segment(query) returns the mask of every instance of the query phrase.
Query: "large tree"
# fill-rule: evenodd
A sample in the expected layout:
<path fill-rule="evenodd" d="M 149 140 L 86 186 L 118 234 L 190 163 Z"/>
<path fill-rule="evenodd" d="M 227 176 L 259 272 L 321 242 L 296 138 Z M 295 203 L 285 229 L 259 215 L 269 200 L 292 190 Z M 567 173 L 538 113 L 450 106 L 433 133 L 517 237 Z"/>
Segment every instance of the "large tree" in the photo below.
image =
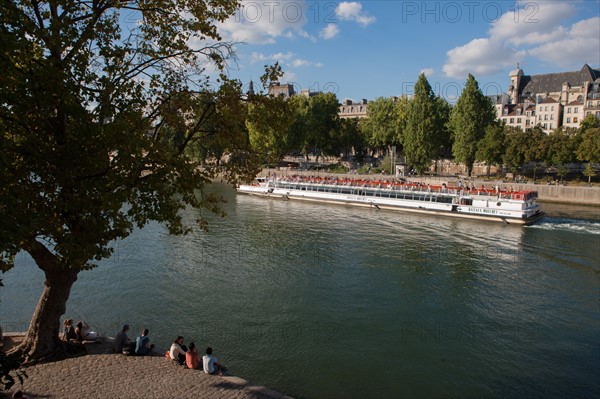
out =
<path fill-rule="evenodd" d="M 219 89 L 210 89 L 204 68 L 223 69 L 232 48 L 219 37 L 216 24 L 233 14 L 239 4 L 232 0 L 61 0 L 39 1 L 5 0 L 0 6 L 0 193 L 0 266 L 4 272 L 12 267 L 15 255 L 21 251 L 28 252 L 45 275 L 44 288 L 25 339 L 18 349 L 32 361 L 54 357 L 62 346 L 59 339 L 60 317 L 64 313 L 71 288 L 80 271 L 94 267 L 96 262 L 111 255 L 113 241 L 127 237 L 135 227 L 141 227 L 153 220 L 164 223 L 172 234 L 185 233 L 193 227 L 183 224 L 180 212 L 185 207 L 216 209 L 217 199 L 197 192 L 218 172 L 234 179 L 234 173 L 252 170 L 249 141 L 244 128 L 240 86 L 221 76 Z M 189 154 L 202 154 L 202 163 Z M 219 162 L 224 154 L 231 162 Z"/>
<path fill-rule="evenodd" d="M 544 139 L 545 156 L 544 161 L 546 165 L 555 167 L 562 181 L 567 172 L 566 164 L 575 161 L 576 157 L 577 144 L 576 131 L 572 128 L 566 128 L 560 127 L 549 133 Z"/>
<path fill-rule="evenodd" d="M 415 85 L 415 94 L 408 104 L 406 116 L 406 123 L 403 136 L 403 144 L 407 162 L 416 168 L 419 174 L 429 167 L 433 159 L 437 159 L 441 154 L 447 135 L 446 125 L 448 108 L 446 102 L 435 96 L 432 89 L 427 80 L 426 76 L 422 72 Z"/>
<path fill-rule="evenodd" d="M 317 160 L 319 154 L 339 156 L 339 149 L 336 144 L 337 136 L 339 129 L 339 121 L 338 110 L 339 104 L 335 93 L 320 93 L 310 97 L 308 101 L 305 117 L 305 125 L 306 131 L 304 148 L 313 149 L 317 155 Z"/>
<path fill-rule="evenodd" d="M 470 176 L 476 157 L 478 143 L 485 135 L 485 130 L 495 119 L 495 111 L 492 103 L 480 90 L 477 82 L 473 76 L 469 74 L 466 82 L 465 87 L 451 113 L 449 126 L 452 132 L 454 142 L 453 147 L 453 154 L 456 160 L 465 164 L 467 168 L 467 174 Z"/>
<path fill-rule="evenodd" d="M 500 122 L 495 122 L 486 127 L 485 134 L 483 138 L 478 143 L 476 156 L 477 160 L 486 162 L 488 166 L 487 171 L 487 175 L 489 178 L 492 165 L 498 165 L 502 162 L 502 158 L 504 151 L 505 129 L 505 125 Z"/>
<path fill-rule="evenodd" d="M 527 161 L 527 150 L 528 142 L 527 137 L 528 133 L 516 127 L 508 126 L 505 128 L 503 161 L 513 173 L 518 173 Z"/>
<path fill-rule="evenodd" d="M 591 183 L 591 177 L 596 175 L 593 165 L 594 164 L 600 163 L 600 120 L 590 113 L 581 123 L 579 131 L 579 139 L 577 145 L 576 154 L 578 160 L 588 162 L 588 164 L 584 173 L 588 178 L 588 184 Z"/>
<path fill-rule="evenodd" d="M 405 116 L 406 107 L 408 100 L 404 97 L 398 99 L 381 97 L 369 103 L 367 111 L 367 118 L 361 122 L 361 128 L 366 138 L 367 136 L 369 146 L 373 149 L 384 149 L 388 150 L 395 145 L 401 145 L 402 141 L 402 134 Z"/>

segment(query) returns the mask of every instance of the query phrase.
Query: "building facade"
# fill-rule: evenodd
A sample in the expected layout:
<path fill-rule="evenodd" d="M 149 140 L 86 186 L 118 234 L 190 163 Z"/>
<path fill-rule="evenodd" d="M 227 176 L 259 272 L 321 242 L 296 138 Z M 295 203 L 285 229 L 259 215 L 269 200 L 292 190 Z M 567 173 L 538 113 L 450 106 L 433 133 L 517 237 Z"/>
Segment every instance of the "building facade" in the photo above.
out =
<path fill-rule="evenodd" d="M 561 126 L 577 128 L 587 115 L 592 114 L 600 119 L 600 70 L 591 68 L 586 63 L 580 71 L 555 73 L 538 75 L 526 75 L 518 66 L 516 70 L 510 72 L 510 84 L 507 93 L 500 96 L 495 96 L 491 99 L 495 103 L 497 117 L 508 125 L 525 129 L 540 126 L 544 132 L 548 133 Z"/>
<path fill-rule="evenodd" d="M 365 99 L 358 103 L 356 103 L 349 99 L 345 99 L 339 107 L 338 116 L 343 119 L 352 118 L 367 118 L 368 101 Z"/>

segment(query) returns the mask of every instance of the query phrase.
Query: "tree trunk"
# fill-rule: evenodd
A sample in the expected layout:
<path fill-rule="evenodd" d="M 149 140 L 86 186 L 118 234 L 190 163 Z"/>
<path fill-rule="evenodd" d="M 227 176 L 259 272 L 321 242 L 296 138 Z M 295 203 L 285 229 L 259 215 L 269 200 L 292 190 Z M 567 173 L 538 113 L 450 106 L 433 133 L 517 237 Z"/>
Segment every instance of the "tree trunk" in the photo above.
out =
<path fill-rule="evenodd" d="M 25 356 L 26 364 L 31 364 L 42 362 L 63 359 L 70 351 L 68 345 L 59 337 L 60 327 L 60 317 L 66 312 L 66 303 L 69 297 L 71 288 L 77 278 L 80 269 L 60 267 L 54 254 L 38 242 L 34 242 L 28 250 L 36 262 L 39 268 L 43 270 L 45 274 L 44 288 L 32 317 L 30 325 L 25 338 L 20 345 L 14 348 L 11 352 L 19 352 Z"/>

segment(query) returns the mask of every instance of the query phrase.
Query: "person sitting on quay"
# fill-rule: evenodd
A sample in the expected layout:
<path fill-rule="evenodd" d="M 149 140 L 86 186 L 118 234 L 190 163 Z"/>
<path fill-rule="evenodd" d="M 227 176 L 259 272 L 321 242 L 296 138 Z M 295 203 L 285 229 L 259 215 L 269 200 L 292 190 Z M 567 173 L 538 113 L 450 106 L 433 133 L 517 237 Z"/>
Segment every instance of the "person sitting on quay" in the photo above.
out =
<path fill-rule="evenodd" d="M 66 341 L 74 340 L 77 338 L 76 335 L 75 330 L 73 326 L 73 319 L 65 319 L 63 323 L 64 327 L 64 331 L 63 338 Z"/>
<path fill-rule="evenodd" d="M 201 365 L 198 352 L 197 351 L 194 342 L 190 342 L 188 350 L 185 355 L 186 363 L 187 368 L 192 369 L 199 369 Z"/>
<path fill-rule="evenodd" d="M 127 333 L 131 327 L 127 324 L 125 324 L 120 332 L 116 334 L 114 341 L 114 345 L 113 347 L 115 352 L 120 353 L 124 353 L 124 351 L 130 354 L 134 353 L 135 349 L 135 342 L 131 341 L 128 336 Z"/>
<path fill-rule="evenodd" d="M 137 337 L 136 341 L 135 354 L 140 356 L 149 355 L 153 348 L 154 348 L 154 344 L 150 344 L 148 336 L 149 332 L 149 329 L 144 329 L 141 335 Z"/>
<path fill-rule="evenodd" d="M 206 351 L 206 355 L 203 356 L 203 368 L 204 372 L 208 374 L 219 375 L 223 376 L 223 369 L 221 365 L 216 357 L 212 356 L 212 347 L 207 347 Z"/>
<path fill-rule="evenodd" d="M 174 341 L 171 346 L 169 352 L 169 356 L 172 360 L 176 361 L 181 365 L 185 364 L 186 360 L 186 356 L 187 346 L 183 345 L 184 339 L 182 336 L 178 336 Z"/>
<path fill-rule="evenodd" d="M 75 339 L 79 342 L 88 341 L 92 341 L 97 339 L 97 333 L 93 331 L 90 331 L 88 324 L 82 321 L 78 321 L 75 328 Z"/>

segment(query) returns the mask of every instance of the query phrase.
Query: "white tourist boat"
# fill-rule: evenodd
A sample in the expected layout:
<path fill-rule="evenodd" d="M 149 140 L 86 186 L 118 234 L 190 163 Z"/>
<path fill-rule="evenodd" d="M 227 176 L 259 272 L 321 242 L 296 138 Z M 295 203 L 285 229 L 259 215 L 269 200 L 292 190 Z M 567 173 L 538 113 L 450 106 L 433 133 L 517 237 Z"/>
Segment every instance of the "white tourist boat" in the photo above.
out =
<path fill-rule="evenodd" d="M 543 213 L 536 202 L 537 191 L 508 191 L 497 189 L 453 187 L 442 184 L 441 186 L 390 180 L 381 181 L 369 180 L 294 176 L 277 178 L 258 177 L 252 184 L 242 184 L 236 189 L 239 193 L 290 200 L 300 200 L 327 203 L 343 204 L 389 210 L 395 210 L 501 222 L 509 224 L 527 225 L 536 221 Z"/>

